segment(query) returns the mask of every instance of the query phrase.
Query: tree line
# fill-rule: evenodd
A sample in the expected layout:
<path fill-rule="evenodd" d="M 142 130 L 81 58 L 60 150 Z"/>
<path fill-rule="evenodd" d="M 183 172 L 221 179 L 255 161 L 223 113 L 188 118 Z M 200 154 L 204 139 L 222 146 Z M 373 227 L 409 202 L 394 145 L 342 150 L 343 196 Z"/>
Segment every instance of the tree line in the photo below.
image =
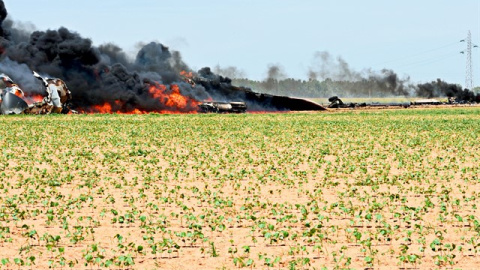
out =
<path fill-rule="evenodd" d="M 323 98 L 338 95 L 338 96 L 359 97 L 377 97 L 400 96 L 405 96 L 410 95 L 411 89 L 403 84 L 396 81 L 390 82 L 385 80 L 367 79 L 356 81 L 335 81 L 328 79 L 321 81 L 315 79 L 303 80 L 290 78 L 284 79 L 267 79 L 263 81 L 259 81 L 247 79 L 237 79 L 232 79 L 232 84 L 250 88 L 254 91 L 270 94 L 312 98 Z"/>
<path fill-rule="evenodd" d="M 242 78 L 236 78 L 231 81 L 233 85 L 241 86 L 250 88 L 256 92 L 278 95 L 311 98 L 327 98 L 332 96 L 365 98 L 370 97 L 386 97 L 401 96 L 424 97 L 430 98 L 452 96 L 468 100 L 472 98 L 465 98 L 466 94 L 468 96 L 479 97 L 480 87 L 476 87 L 471 91 L 467 89 L 463 89 L 460 85 L 447 83 L 439 79 L 427 83 L 415 85 L 407 81 L 403 81 L 393 77 L 374 77 L 366 78 L 355 81 L 335 81 L 328 78 L 322 81 L 315 79 L 304 80 L 291 78 L 283 79 L 277 79 L 269 78 L 263 81 L 259 81 Z"/>

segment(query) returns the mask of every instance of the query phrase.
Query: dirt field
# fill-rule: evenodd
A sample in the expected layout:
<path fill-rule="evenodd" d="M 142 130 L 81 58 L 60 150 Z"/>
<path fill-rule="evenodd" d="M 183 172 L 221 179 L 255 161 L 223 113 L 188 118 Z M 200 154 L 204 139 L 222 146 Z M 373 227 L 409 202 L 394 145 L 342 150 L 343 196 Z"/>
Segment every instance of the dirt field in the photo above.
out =
<path fill-rule="evenodd" d="M 44 269 L 48 268 L 101 269 L 320 269 L 325 268 L 422 269 L 441 268 L 476 269 L 480 263 L 480 212 L 476 207 L 480 196 L 479 137 L 480 131 L 480 108 L 434 108 L 418 110 L 368 110 L 321 113 L 219 115 L 90 115 L 0 116 L 0 190 L 0 269 Z"/>

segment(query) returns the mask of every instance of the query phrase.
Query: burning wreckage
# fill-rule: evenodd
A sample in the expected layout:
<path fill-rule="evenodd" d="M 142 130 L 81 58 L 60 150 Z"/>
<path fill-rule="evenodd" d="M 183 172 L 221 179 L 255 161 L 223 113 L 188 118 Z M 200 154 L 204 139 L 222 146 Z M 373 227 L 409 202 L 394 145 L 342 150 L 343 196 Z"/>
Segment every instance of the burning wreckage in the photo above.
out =
<path fill-rule="evenodd" d="M 225 102 L 207 101 L 209 102 L 204 102 L 200 104 L 199 105 L 199 111 L 203 113 L 245 113 L 247 109 L 247 106 L 245 102 Z"/>
<path fill-rule="evenodd" d="M 80 113 L 112 113 L 129 114 L 162 113 L 231 112 L 256 111 L 273 111 L 326 110 L 321 105 L 304 99 L 257 93 L 248 88 L 233 86 L 230 79 L 213 73 L 209 68 L 203 68 L 194 73 L 182 59 L 180 52 L 171 50 L 159 42 L 150 42 L 141 47 L 135 57 L 131 58 L 119 47 L 111 43 L 94 46 L 92 40 L 83 37 L 79 34 L 64 27 L 43 31 L 39 30 L 31 32 L 25 29 L 16 27 L 7 17 L 8 13 L 4 1 L 0 0 L 0 72 L 10 75 L 19 84 L 12 89 L 13 81 L 6 75 L 0 78 L 2 97 L 1 113 L 7 114 L 30 113 L 34 114 L 70 112 L 74 109 Z M 60 78 L 64 80 L 45 78 L 35 75 L 43 84 L 40 99 L 32 93 L 39 93 L 37 85 L 38 81 L 31 75 L 33 70 L 53 78 Z"/>
<path fill-rule="evenodd" d="M 193 87 L 201 86 L 215 101 L 210 100 L 198 104 L 199 112 L 208 113 L 243 113 L 248 111 L 321 111 L 326 110 L 326 108 L 312 101 L 306 99 L 268 94 L 254 92 L 249 88 L 233 86 L 230 79 L 213 74 L 209 68 L 204 68 L 199 71 L 197 76 L 183 79 Z"/>
<path fill-rule="evenodd" d="M 305 99 L 283 96 L 279 96 L 267 94 L 260 94 L 252 92 L 248 90 L 239 90 L 241 91 L 245 91 L 244 94 L 248 97 L 247 101 L 221 102 L 223 101 L 206 101 L 199 104 L 199 112 L 206 113 L 245 113 L 250 103 L 250 107 L 257 108 L 251 111 L 319 111 L 326 110 L 324 107 L 314 102 Z M 262 105 L 266 107 L 258 107 Z"/>
<path fill-rule="evenodd" d="M 232 86 L 229 79 L 218 76 L 210 72 L 209 68 L 205 68 L 200 71 L 200 74 L 211 76 L 215 76 L 215 79 L 206 79 L 200 75 L 195 77 L 183 77 L 184 81 L 191 85 L 193 91 L 196 86 L 201 86 L 208 94 L 208 101 L 200 102 L 192 102 L 198 106 L 196 111 L 202 113 L 245 113 L 248 107 L 252 111 L 295 111 L 318 110 L 326 110 L 323 106 L 305 99 L 257 93 L 248 88 Z M 0 99 L 0 110 L 1 114 L 40 114 L 63 113 L 79 113 L 71 108 L 72 94 L 64 81 L 58 78 L 54 78 L 43 77 L 34 71 L 33 76 L 42 82 L 46 96 L 42 98 L 41 96 L 31 96 L 25 95 L 21 88 L 8 76 L 4 74 L 0 74 L 0 88 L 1 92 Z M 158 98 L 159 90 L 167 91 L 160 86 L 164 85 L 153 84 L 149 88 L 153 98 Z M 185 98 L 180 91 L 175 85 L 170 87 L 174 95 L 167 98 L 174 100 L 176 95 Z M 235 100 L 233 101 L 212 101 L 214 97 L 220 100 Z M 93 112 L 104 112 L 101 110 L 97 110 Z M 151 85 L 146 82 L 146 86 Z M 83 110 L 82 111 L 89 112 L 89 110 Z M 112 112 L 107 110 L 107 113 Z"/>
<path fill-rule="evenodd" d="M 145 85 L 154 99 L 163 99 L 167 105 L 173 102 L 176 108 L 177 98 L 190 100 L 189 104 L 193 106 L 189 112 L 212 113 L 246 113 L 247 107 L 251 111 L 315 111 L 326 110 L 326 108 L 314 102 L 305 99 L 258 93 L 254 92 L 249 88 L 233 86 L 230 79 L 213 74 L 209 68 L 203 68 L 195 75 L 184 76 L 184 72 L 180 74 L 183 81 L 189 84 L 192 92 L 202 88 L 206 94 L 206 101 L 200 102 L 191 96 L 187 97 L 180 92 L 180 88 L 174 84 L 169 87 L 146 81 Z M 8 75 L 0 74 L 0 114 L 40 114 L 63 113 L 79 113 L 71 108 L 74 103 L 71 92 L 63 80 L 56 78 L 43 77 L 34 71 L 32 75 L 42 83 L 45 96 L 26 94 Z M 418 100 L 411 102 L 387 103 L 346 103 L 336 95 L 327 99 L 330 103 L 327 107 L 331 109 L 336 108 L 381 107 L 400 107 L 407 108 L 411 106 L 420 105 L 458 104 L 454 97 L 449 98 L 446 104 L 433 99 Z M 111 108 L 106 111 L 92 111 L 81 109 L 81 112 L 100 112 L 109 113 L 114 112 Z M 140 110 L 134 110 L 134 113 L 147 113 Z M 170 90 L 170 95 L 163 95 Z M 115 112 L 125 113 L 120 110 Z"/>
<path fill-rule="evenodd" d="M 8 76 L 4 74 L 0 74 L 0 86 L 1 90 L 0 97 L 0 110 L 1 114 L 39 114 L 62 113 L 66 113 L 70 112 L 75 113 L 75 111 L 69 109 L 68 104 L 72 97 L 71 93 L 64 81 L 60 79 L 46 78 L 42 77 L 34 71 L 33 76 L 42 81 L 45 88 L 46 95 L 42 100 L 28 104 L 26 100 L 32 100 L 32 98 L 26 97 L 24 93 L 18 85 Z"/>

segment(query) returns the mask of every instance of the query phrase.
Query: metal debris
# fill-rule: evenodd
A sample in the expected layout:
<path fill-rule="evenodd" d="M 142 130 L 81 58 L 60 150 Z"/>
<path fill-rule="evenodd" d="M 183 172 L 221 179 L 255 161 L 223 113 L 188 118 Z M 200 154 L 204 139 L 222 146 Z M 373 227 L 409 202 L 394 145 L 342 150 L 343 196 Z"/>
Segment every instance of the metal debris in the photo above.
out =
<path fill-rule="evenodd" d="M 247 109 L 247 106 L 245 102 L 225 102 L 211 101 L 207 101 L 209 102 L 204 102 L 200 104 L 199 103 L 199 108 L 200 112 L 207 113 L 245 113 Z"/>

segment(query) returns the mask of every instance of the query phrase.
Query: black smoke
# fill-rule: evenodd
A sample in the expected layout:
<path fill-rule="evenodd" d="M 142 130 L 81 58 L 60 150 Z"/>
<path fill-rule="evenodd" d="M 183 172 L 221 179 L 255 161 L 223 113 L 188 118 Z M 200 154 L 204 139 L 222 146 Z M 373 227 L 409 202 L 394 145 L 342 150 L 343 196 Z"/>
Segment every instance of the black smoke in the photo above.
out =
<path fill-rule="evenodd" d="M 340 57 L 334 58 L 327 52 L 317 52 L 314 57 L 314 61 L 308 73 L 311 80 L 324 79 L 326 88 L 335 89 L 329 92 L 331 95 L 360 97 L 375 96 L 373 97 L 394 96 L 412 96 L 429 98 L 442 97 L 454 98 L 458 102 L 480 102 L 480 96 L 468 89 L 463 89 L 460 85 L 448 83 L 438 79 L 429 83 L 415 84 L 411 83 L 409 77 L 401 78 L 392 70 L 388 69 L 384 69 L 379 72 L 375 72 L 369 69 L 359 72 L 350 68 L 347 62 Z"/>
<path fill-rule="evenodd" d="M 198 71 L 199 77 L 195 78 L 195 81 L 210 94 L 211 94 L 212 98 L 218 101 L 245 101 L 249 109 L 255 111 L 290 111 L 319 110 L 324 110 L 325 108 L 313 102 L 303 99 L 294 98 L 286 96 L 274 95 L 271 94 L 257 93 L 248 88 L 233 86 L 230 78 L 220 76 L 212 72 L 210 68 L 206 67 Z"/>
<path fill-rule="evenodd" d="M 480 102 L 480 95 L 476 94 L 472 91 L 468 89 L 464 89 L 459 85 L 455 84 L 451 84 L 441 80 L 442 79 L 438 79 L 429 83 L 418 84 L 416 88 L 416 95 L 418 96 L 430 98 L 437 97 L 444 97 L 455 98 L 456 101 L 461 103 L 470 102 Z"/>
<path fill-rule="evenodd" d="M 361 71 L 357 71 L 351 68 L 347 62 L 341 57 L 334 58 L 330 53 L 324 51 L 315 53 L 313 62 L 308 72 L 309 80 L 325 80 L 329 82 L 328 86 L 335 90 L 326 90 L 332 94 L 343 96 L 358 97 L 364 97 L 373 96 L 377 97 L 392 96 L 408 96 L 414 92 L 414 86 L 409 82 L 409 78 L 401 78 L 392 70 L 388 69 L 384 69 L 379 72 L 375 72 L 369 69 Z"/>
<path fill-rule="evenodd" d="M 267 77 L 265 81 L 265 89 L 270 90 L 272 90 L 276 88 L 280 80 L 284 79 L 286 77 L 285 72 L 284 72 L 282 67 L 278 65 L 269 65 L 267 73 Z"/>
<path fill-rule="evenodd" d="M 320 52 L 316 52 L 311 66 L 309 70 L 308 75 L 310 79 L 318 79 L 322 80 L 327 78 L 336 81 L 358 81 L 364 78 L 362 74 L 350 68 L 348 64 L 343 58 L 339 57 L 335 58 L 329 53 L 325 51 Z"/>
<path fill-rule="evenodd" d="M 4 4 L 3 0 L 1 1 L 0 2 L 0 36 L 3 37 L 6 35 L 6 34 L 2 26 L 4 21 L 8 15 L 7 10 Z"/>
<path fill-rule="evenodd" d="M 4 3 L 0 0 L 0 71 L 7 74 L 22 87 L 26 94 L 44 93 L 42 84 L 31 75 L 34 70 L 43 76 L 64 79 L 73 95 L 72 107 L 82 111 L 87 111 L 98 105 L 110 104 L 113 111 L 126 112 L 136 109 L 143 111 L 194 111 L 198 102 L 205 100 L 234 101 L 246 101 L 250 109 L 255 108 L 262 110 L 287 110 L 293 108 L 287 104 L 271 103 L 272 99 L 267 95 L 255 94 L 248 88 L 232 86 L 230 79 L 214 74 L 208 67 L 194 73 L 183 60 L 180 53 L 172 50 L 160 43 L 152 42 L 145 45 L 140 49 L 134 59 L 130 59 L 122 49 L 114 44 L 110 43 L 99 46 L 93 46 L 92 41 L 64 27 L 57 30 L 35 31 L 15 27 L 14 23 L 8 19 Z M 165 94 L 176 93 L 176 85 L 179 89 L 181 94 L 190 100 L 185 108 L 170 105 L 169 97 L 155 97 L 151 89 L 162 89 Z M 183 71 L 194 74 L 193 78 L 186 78 L 179 74 Z"/>
<path fill-rule="evenodd" d="M 222 67 L 220 65 L 216 65 L 214 68 L 214 72 L 219 75 L 233 79 L 245 78 L 245 72 L 234 66 Z"/>
<path fill-rule="evenodd" d="M 101 105 L 105 103 L 113 104 L 116 111 L 128 111 L 135 108 L 140 110 L 149 111 L 176 109 L 166 107 L 163 102 L 152 98 L 147 88 L 154 82 L 170 85 L 175 83 L 185 90 L 186 94 L 192 94 L 191 87 L 184 84 L 179 75 L 179 69 L 188 69 L 177 54 L 161 44 L 157 43 L 149 43 L 139 51 L 135 61 L 130 61 L 124 52 L 118 47 L 112 44 L 95 47 L 90 39 L 83 38 L 77 33 L 62 27 L 57 30 L 37 31 L 32 32 L 28 41 L 24 42 L 15 42 L 6 35 L 2 36 L 3 52 L 0 58 L 0 71 L 7 73 L 18 83 L 23 87 L 25 92 L 42 93 L 43 89 L 39 82 L 33 87 L 31 72 L 36 71 L 44 76 L 62 78 L 72 91 L 74 98 L 74 104 L 77 108 L 85 110 L 94 105 Z M 24 67 L 20 72 L 15 66 Z"/>

